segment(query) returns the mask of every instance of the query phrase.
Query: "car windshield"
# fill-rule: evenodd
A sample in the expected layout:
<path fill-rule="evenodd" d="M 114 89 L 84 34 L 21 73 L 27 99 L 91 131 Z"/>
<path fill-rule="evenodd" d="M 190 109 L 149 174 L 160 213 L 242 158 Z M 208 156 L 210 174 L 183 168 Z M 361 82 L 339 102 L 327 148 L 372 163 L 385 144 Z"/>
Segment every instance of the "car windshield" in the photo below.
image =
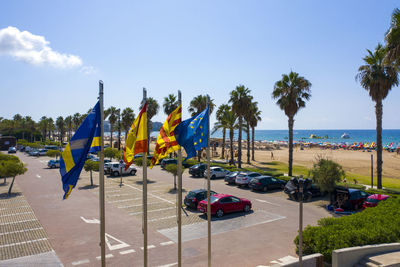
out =
<path fill-rule="evenodd" d="M 377 203 L 380 201 L 378 199 L 370 198 L 369 199 L 368 197 L 367 202 L 372 203 Z"/>
<path fill-rule="evenodd" d="M 187 196 L 190 197 L 195 197 L 196 195 L 196 193 L 192 191 L 190 191 Z"/>

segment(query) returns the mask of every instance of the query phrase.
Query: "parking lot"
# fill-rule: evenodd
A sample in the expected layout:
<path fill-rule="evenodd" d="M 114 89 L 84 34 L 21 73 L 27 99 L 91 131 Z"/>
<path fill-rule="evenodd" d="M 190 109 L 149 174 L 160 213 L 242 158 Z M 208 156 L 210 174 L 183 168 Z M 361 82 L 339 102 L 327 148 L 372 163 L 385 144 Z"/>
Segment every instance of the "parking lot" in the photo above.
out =
<path fill-rule="evenodd" d="M 267 265 L 272 261 L 288 256 L 295 257 L 293 240 L 297 233 L 298 211 L 298 203 L 289 200 L 280 190 L 268 192 L 253 192 L 246 188 L 226 185 L 222 179 L 212 180 L 212 190 L 246 198 L 253 202 L 253 210 L 248 213 L 240 212 L 226 215 L 221 218 L 213 217 L 212 224 L 213 244 L 212 242 L 213 262 L 219 266 L 230 266 L 237 264 L 245 266 Z M 25 157 L 29 164 L 29 174 L 20 177 L 23 193 L 25 188 L 39 184 L 47 179 L 53 183 L 47 193 L 46 198 L 54 198 L 58 201 L 53 205 L 61 211 L 54 211 L 49 219 L 47 212 L 42 212 L 39 197 L 32 195 L 28 196 L 28 200 L 38 215 L 39 220 L 44 221 L 43 226 L 51 238 L 53 248 L 64 264 L 72 266 L 90 264 L 97 261 L 100 252 L 96 244 L 98 227 L 95 222 L 98 218 L 98 196 L 99 188 L 90 186 L 89 173 L 83 172 L 77 186 L 68 200 L 60 201 L 63 194 L 57 169 L 47 169 L 46 164 L 48 158 L 44 157 L 37 158 Z M 108 262 L 113 266 L 133 261 L 140 265 L 142 260 L 142 236 L 141 231 L 142 209 L 142 173 L 139 167 L 136 176 L 124 176 L 122 187 L 118 176 L 105 178 L 106 202 L 106 228 L 115 249 L 120 244 L 121 249 L 113 250 L 107 247 Z M 176 195 L 173 186 L 173 176 L 157 167 L 148 171 L 148 212 L 149 234 L 149 258 L 152 267 L 176 263 L 177 224 L 176 219 Z M 194 210 L 184 208 L 182 213 L 183 233 L 183 255 L 184 265 L 203 266 L 207 259 L 207 220 L 206 216 Z M 49 221 L 58 219 L 58 212 L 70 212 L 70 228 L 80 232 L 69 236 L 60 229 L 53 229 Z M 329 214 L 314 203 L 306 203 L 305 208 L 305 224 L 315 224 L 318 219 Z M 184 191 L 183 196 L 190 190 L 206 187 L 206 180 L 202 178 L 193 178 L 184 172 L 183 183 Z M 67 243 L 82 244 L 79 249 L 93 245 L 94 251 L 80 251 L 77 256 L 73 251 L 59 250 L 66 241 L 60 237 L 70 239 Z M 244 258 L 233 252 L 238 250 L 250 256 Z M 98 174 L 94 173 L 94 184 L 98 185 Z M 80 206 L 72 208 L 72 202 L 82 202 Z M 222 262 L 221 256 L 231 255 L 226 263 L 226 256 Z M 260 253 L 268 247 L 268 253 Z M 80 224 L 79 230 L 74 224 Z"/>

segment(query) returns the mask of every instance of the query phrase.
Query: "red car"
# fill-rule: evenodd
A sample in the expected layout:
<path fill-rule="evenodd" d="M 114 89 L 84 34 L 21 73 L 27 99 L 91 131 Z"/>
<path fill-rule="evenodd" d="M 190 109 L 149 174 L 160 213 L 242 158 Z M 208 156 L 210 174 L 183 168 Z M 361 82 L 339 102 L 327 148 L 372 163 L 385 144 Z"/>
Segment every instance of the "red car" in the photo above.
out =
<path fill-rule="evenodd" d="M 251 210 L 253 204 L 248 199 L 235 197 L 235 196 L 224 194 L 216 194 L 211 196 L 211 214 L 221 218 L 225 213 L 227 213 L 239 211 L 243 211 L 247 212 Z M 200 201 L 197 207 L 197 210 L 204 213 L 207 213 L 207 199 Z"/>
<path fill-rule="evenodd" d="M 391 196 L 380 194 L 372 194 L 374 195 L 370 195 L 365 201 L 363 205 L 363 209 L 364 209 L 368 207 L 376 207 L 380 201 L 383 201 L 389 198 Z"/>

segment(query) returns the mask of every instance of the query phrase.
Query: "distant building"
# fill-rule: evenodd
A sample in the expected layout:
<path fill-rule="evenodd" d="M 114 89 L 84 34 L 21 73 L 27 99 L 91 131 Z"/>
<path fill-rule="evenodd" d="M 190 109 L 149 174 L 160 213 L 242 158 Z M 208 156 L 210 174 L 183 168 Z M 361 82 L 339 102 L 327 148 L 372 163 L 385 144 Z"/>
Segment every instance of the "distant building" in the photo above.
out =
<path fill-rule="evenodd" d="M 16 137 L 10 136 L 0 136 L 0 150 L 8 150 L 10 146 L 11 147 L 15 147 L 16 145 L 17 140 Z"/>

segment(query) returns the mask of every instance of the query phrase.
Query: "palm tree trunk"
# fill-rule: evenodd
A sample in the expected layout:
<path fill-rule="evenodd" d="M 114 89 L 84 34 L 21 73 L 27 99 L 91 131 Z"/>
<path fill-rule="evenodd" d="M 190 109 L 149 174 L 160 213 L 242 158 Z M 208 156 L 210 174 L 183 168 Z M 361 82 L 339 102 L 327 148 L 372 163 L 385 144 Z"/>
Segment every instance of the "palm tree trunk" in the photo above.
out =
<path fill-rule="evenodd" d="M 225 142 L 226 132 L 226 128 L 223 128 L 223 135 L 222 146 L 221 159 L 224 159 L 225 157 Z"/>
<path fill-rule="evenodd" d="M 288 122 L 289 130 L 289 158 L 288 175 L 291 176 L 292 176 L 292 172 L 293 158 L 293 129 L 294 121 L 293 116 L 289 116 Z"/>
<path fill-rule="evenodd" d="M 383 165 L 382 156 L 382 126 L 383 106 L 382 101 L 380 98 L 376 103 L 376 123 L 377 123 L 376 127 L 376 131 L 377 137 L 376 136 L 377 150 L 377 185 L 378 189 L 382 189 L 382 163 Z"/>
<path fill-rule="evenodd" d="M 247 130 L 247 164 L 250 164 L 250 126 L 248 121 L 246 126 Z"/>
<path fill-rule="evenodd" d="M 234 165 L 235 166 L 234 156 L 233 145 L 234 129 L 230 129 L 230 134 L 229 132 L 230 138 L 230 158 L 231 156 L 230 164 Z"/>
<path fill-rule="evenodd" d="M 255 161 L 255 150 L 254 146 L 255 138 L 255 127 L 252 127 L 252 160 Z"/>
<path fill-rule="evenodd" d="M 111 124 L 110 125 L 110 145 L 112 149 L 113 147 L 113 128 Z"/>
<path fill-rule="evenodd" d="M 242 123 L 243 119 L 242 116 L 239 116 L 239 126 L 238 143 L 238 168 L 241 168 L 241 164 L 242 148 L 241 144 L 242 138 Z"/>
<path fill-rule="evenodd" d="M 92 172 L 92 170 L 90 170 L 90 176 L 91 186 L 93 186 Z"/>

